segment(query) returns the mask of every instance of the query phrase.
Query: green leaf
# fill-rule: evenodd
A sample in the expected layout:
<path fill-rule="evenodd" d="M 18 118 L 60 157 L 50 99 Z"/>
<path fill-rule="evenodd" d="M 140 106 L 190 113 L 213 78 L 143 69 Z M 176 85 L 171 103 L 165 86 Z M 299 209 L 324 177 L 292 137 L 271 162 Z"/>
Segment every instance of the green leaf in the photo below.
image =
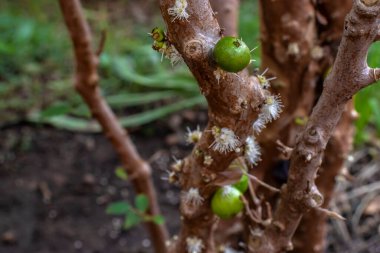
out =
<path fill-rule="evenodd" d="M 200 104 L 203 104 L 205 101 L 204 97 L 199 95 L 199 96 L 194 97 L 187 99 L 168 105 L 148 111 L 120 118 L 120 121 L 123 127 L 130 127 L 137 126 L 148 123 L 152 121 L 163 117 L 174 112 Z"/>
<path fill-rule="evenodd" d="M 160 92 L 156 92 L 134 93 L 128 93 L 126 92 L 115 95 L 107 96 L 106 99 L 109 104 L 112 108 L 122 108 L 128 106 L 134 106 L 146 104 L 165 99 L 172 97 L 178 96 L 178 92 L 168 91 L 161 91 Z"/>
<path fill-rule="evenodd" d="M 118 201 L 120 202 L 114 202 L 108 205 L 106 211 L 107 214 L 115 215 L 119 215 L 128 213 L 130 210 L 130 205 L 127 203 L 123 201 Z"/>
<path fill-rule="evenodd" d="M 115 174 L 118 178 L 119 178 L 123 180 L 127 180 L 128 179 L 128 175 L 124 168 L 122 167 L 118 167 L 117 169 L 116 167 Z"/>
<path fill-rule="evenodd" d="M 71 117 L 66 115 L 62 115 L 53 117 L 45 118 L 41 117 L 39 113 L 35 113 L 28 115 L 27 119 L 29 122 L 38 123 L 42 123 L 51 125 L 57 128 L 63 129 L 71 131 L 86 132 L 100 132 L 101 130 L 99 124 L 94 121 L 91 121 L 74 117 Z"/>
<path fill-rule="evenodd" d="M 380 112 L 379 103 L 377 99 L 375 98 L 371 98 L 369 101 L 369 105 L 371 108 L 374 115 L 373 114 L 373 119 L 376 127 L 377 133 L 378 134 L 380 134 Z"/>
<path fill-rule="evenodd" d="M 125 217 L 124 226 L 123 224 L 124 229 L 129 229 L 134 226 L 138 224 L 142 221 L 141 217 L 132 210 L 129 210 L 126 215 Z"/>
<path fill-rule="evenodd" d="M 152 220 L 155 224 L 160 225 L 164 224 L 165 220 L 165 218 L 161 215 L 155 215 L 157 216 L 153 216 Z"/>
<path fill-rule="evenodd" d="M 135 204 L 137 209 L 144 213 L 148 209 L 149 205 L 149 201 L 146 195 L 142 194 L 138 195 L 135 199 Z"/>
<path fill-rule="evenodd" d="M 118 57 L 117 59 L 115 56 L 114 63 L 114 67 L 118 76 L 123 80 L 128 82 L 132 82 L 137 85 L 148 87 L 156 88 L 171 89 L 177 89 L 190 91 L 199 90 L 194 79 L 190 79 L 179 75 L 177 76 L 173 75 L 173 73 L 164 72 L 157 74 L 148 76 L 138 73 L 133 70 L 125 59 Z"/>
<path fill-rule="evenodd" d="M 55 104 L 42 111 L 40 115 L 44 118 L 48 118 L 62 115 L 67 114 L 71 109 L 71 108 L 68 104 L 62 103 L 58 103 L 60 104 Z"/>

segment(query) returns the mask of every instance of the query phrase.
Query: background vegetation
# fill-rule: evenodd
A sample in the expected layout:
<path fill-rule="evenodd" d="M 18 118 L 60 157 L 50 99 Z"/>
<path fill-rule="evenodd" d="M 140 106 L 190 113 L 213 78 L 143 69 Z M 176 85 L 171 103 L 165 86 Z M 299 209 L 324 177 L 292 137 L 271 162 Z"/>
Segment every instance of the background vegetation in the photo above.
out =
<path fill-rule="evenodd" d="M 0 125 L 4 126 L 22 121 L 50 124 L 59 128 L 90 132 L 99 131 L 98 125 L 92 121 L 88 110 L 72 87 L 73 62 L 70 42 L 59 11 L 57 1 L 42 0 L 36 1 L 15 0 L 15 1 L 0 1 Z M 184 64 L 172 67 L 166 59 L 161 62 L 161 55 L 151 49 L 151 39 L 147 34 L 155 26 L 164 26 L 157 9 L 146 6 L 154 6 L 154 1 L 145 1 L 139 4 L 135 1 L 118 0 L 111 3 L 107 1 L 86 1 L 86 16 L 91 22 L 97 42 L 103 30 L 107 31 L 107 39 L 104 51 L 100 60 L 101 88 L 112 108 L 117 111 L 123 125 L 127 127 L 136 127 L 163 118 L 169 114 L 185 108 L 206 104 L 199 92 L 195 81 Z M 374 140 L 373 136 L 380 136 L 380 85 L 374 85 L 358 94 L 355 99 L 355 104 L 360 116 L 357 122 L 356 144 L 361 145 L 367 141 Z M 251 48 L 258 45 L 258 32 L 259 26 L 256 1 L 242 1 L 240 20 L 240 35 Z M 371 49 L 368 62 L 372 66 L 380 66 L 380 44 L 375 44 Z M 252 66 L 252 70 L 261 63 L 258 49 L 254 54 L 256 61 Z"/>

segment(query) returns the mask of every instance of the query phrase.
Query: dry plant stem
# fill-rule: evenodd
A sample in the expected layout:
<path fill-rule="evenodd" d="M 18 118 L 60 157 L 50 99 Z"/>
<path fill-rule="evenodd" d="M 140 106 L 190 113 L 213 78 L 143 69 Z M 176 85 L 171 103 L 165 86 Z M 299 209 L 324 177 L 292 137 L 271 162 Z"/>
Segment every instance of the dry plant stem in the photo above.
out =
<path fill-rule="evenodd" d="M 353 122 L 356 116 L 356 112 L 354 111 L 352 99 L 347 105 L 340 121 L 327 145 L 322 165 L 317 177 L 316 182 L 317 187 L 324 197 L 324 202 L 321 208 L 328 208 L 334 192 L 336 177 L 344 166 L 345 161 L 352 146 L 354 126 Z M 312 209 L 311 211 L 303 216 L 301 223 L 294 237 L 293 242 L 295 248 L 294 252 L 322 253 L 325 252 L 327 235 L 327 218 L 329 217 L 327 212 L 322 212 L 317 209 Z"/>
<path fill-rule="evenodd" d="M 247 174 L 251 180 L 265 188 L 275 193 L 281 192 L 280 191 L 280 190 L 260 180 L 256 177 L 252 175 L 248 174 Z"/>
<path fill-rule="evenodd" d="M 327 209 L 333 194 L 335 183 L 335 179 L 343 167 L 349 152 L 352 146 L 353 133 L 354 127 L 353 122 L 356 116 L 353 106 L 352 99 L 348 104 L 332 136 L 327 145 L 321 168 L 316 181 L 317 187 L 324 197 L 323 207 Z M 320 44 L 323 48 L 325 57 L 321 62 L 326 68 L 332 65 L 332 61 L 335 57 L 342 34 L 342 28 L 344 23 L 344 19 L 352 6 L 352 0 L 344 0 L 340 1 L 320 1 L 316 3 L 317 20 L 318 28 L 318 39 Z M 294 249 L 293 253 L 301 253 L 305 252 L 316 253 L 323 253 L 326 247 L 327 231 L 327 213 L 314 209 L 304 215 L 298 228 L 293 238 Z"/>
<path fill-rule="evenodd" d="M 212 181 L 218 177 L 218 173 L 224 171 L 235 158 L 242 155 L 244 141 L 251 132 L 252 122 L 257 118 L 259 111 L 258 106 L 263 103 L 264 97 L 257 78 L 248 76 L 246 70 L 237 74 L 231 73 L 225 73 L 225 77 L 217 80 L 214 72 L 217 68 L 211 57 L 212 49 L 221 36 L 221 30 L 211 8 L 209 1 L 197 0 L 187 0 L 188 5 L 186 10 L 189 15 L 188 20 L 177 20 L 173 21 L 173 17 L 168 14 L 168 9 L 174 6 L 176 0 L 160 0 L 161 11 L 168 28 L 168 38 L 181 54 L 189 68 L 197 80 L 201 91 L 208 101 L 209 109 L 209 122 L 200 140 L 191 155 L 184 160 L 179 180 L 183 193 L 192 188 L 197 188 L 203 198 L 202 205 L 198 206 L 187 205 L 185 201 L 181 201 L 182 225 L 178 240 L 173 246 L 171 252 L 180 253 L 187 253 L 186 246 L 186 239 L 196 237 L 201 240 L 204 247 L 202 253 L 215 253 L 216 249 L 213 240 L 213 230 L 216 219 L 209 207 L 210 200 L 217 187 Z M 214 150 L 209 146 L 215 141 L 210 129 L 214 126 L 231 129 L 241 142 L 240 151 L 236 152 L 228 152 L 224 154 Z M 204 155 L 212 156 L 213 161 L 210 165 L 204 165 Z"/>
<path fill-rule="evenodd" d="M 74 48 L 76 63 L 76 78 L 75 87 L 89 107 L 94 118 L 96 118 L 102 127 L 105 134 L 111 141 L 128 173 L 131 177 L 133 185 L 137 193 L 146 195 L 149 199 L 150 207 L 148 211 L 150 215 L 157 215 L 160 213 L 151 176 L 151 169 L 148 163 L 143 160 L 137 152 L 127 133 L 119 123 L 116 117 L 109 106 L 101 95 L 98 85 L 98 78 L 97 68 L 98 58 L 91 45 L 92 41 L 90 29 L 84 17 L 81 5 L 79 0 L 61 0 L 59 1 L 66 25 L 70 33 Z M 165 242 L 167 238 L 167 231 L 163 225 L 158 225 L 151 222 L 146 224 L 155 248 L 156 252 L 162 253 L 166 252 Z"/>
<path fill-rule="evenodd" d="M 303 214 L 312 208 L 319 207 L 323 202 L 323 197 L 315 185 L 315 176 L 322 162 L 323 152 L 345 108 L 346 104 L 356 92 L 374 82 L 379 70 L 375 70 L 368 67 L 366 61 L 369 48 L 376 38 L 380 21 L 380 2 L 368 7 L 359 0 L 355 0 L 353 8 L 346 19 L 344 34 L 332 72 L 324 82 L 324 90 L 303 132 L 298 136 L 295 148 L 291 158 L 291 162 L 287 186 L 283 188 L 281 195 L 281 202 L 274 215 L 274 222 L 264 232 L 260 246 L 255 248 L 253 252 L 263 253 L 280 252 L 292 249 L 291 240 Z"/>
<path fill-rule="evenodd" d="M 216 17 L 221 28 L 224 29 L 224 34 L 228 36 L 237 36 L 238 34 L 238 24 L 239 8 L 240 0 L 210 0 L 210 3 L 214 12 L 216 13 Z"/>

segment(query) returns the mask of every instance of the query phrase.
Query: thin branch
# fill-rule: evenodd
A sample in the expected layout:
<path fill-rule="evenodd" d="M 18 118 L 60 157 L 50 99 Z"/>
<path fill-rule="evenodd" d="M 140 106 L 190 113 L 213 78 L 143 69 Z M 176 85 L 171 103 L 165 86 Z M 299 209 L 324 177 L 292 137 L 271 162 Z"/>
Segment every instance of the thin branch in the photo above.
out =
<path fill-rule="evenodd" d="M 293 148 L 291 148 L 285 145 L 281 140 L 277 140 L 276 143 L 278 146 L 277 148 L 281 154 L 283 159 L 287 160 L 290 159 L 291 155 L 293 151 Z"/>
<path fill-rule="evenodd" d="M 256 177 L 252 175 L 247 173 L 247 174 L 251 180 L 252 180 L 256 183 L 273 192 L 278 193 L 280 192 L 280 190 L 262 181 Z"/>
<path fill-rule="evenodd" d="M 275 213 L 273 224 L 264 231 L 263 242 L 260 246 L 256 248 L 256 252 L 261 253 L 283 252 L 291 248 L 291 239 L 298 225 L 303 214 L 313 208 L 319 207 L 323 202 L 323 197 L 315 185 L 315 176 L 321 164 L 324 150 L 348 102 L 356 92 L 374 82 L 375 77 L 366 62 L 368 50 L 377 35 L 380 13 L 380 0 L 375 5 L 367 6 L 361 0 L 355 0 L 351 11 L 346 20 L 344 35 L 331 73 L 324 82 L 324 90 L 305 127 L 298 139 L 292 155 L 287 185 L 282 190 L 280 203 Z M 283 229 L 279 229 L 275 224 L 280 224 Z"/>
<path fill-rule="evenodd" d="M 96 55 L 99 57 L 103 51 L 104 49 L 105 44 L 107 37 L 107 31 L 104 29 L 103 31 L 102 29 L 101 36 L 98 47 L 96 51 Z"/>
<path fill-rule="evenodd" d="M 151 176 L 151 169 L 148 163 L 141 158 L 125 130 L 124 130 L 113 112 L 102 96 L 98 85 L 97 60 L 97 56 L 92 47 L 92 38 L 89 26 L 84 17 L 82 10 L 81 4 L 79 0 L 59 0 L 64 19 L 72 39 L 76 63 L 76 78 L 75 87 L 87 104 L 92 113 L 93 117 L 97 119 L 103 129 L 104 134 L 109 138 L 128 173 L 135 176 L 132 180 L 133 185 L 137 193 L 144 194 L 148 197 L 150 205 L 148 212 L 151 216 L 160 214 L 156 196 Z M 146 225 L 148 229 L 156 251 L 160 253 L 165 253 L 166 249 L 165 242 L 168 237 L 168 233 L 163 225 L 158 225 L 149 221 Z"/>
<path fill-rule="evenodd" d="M 222 34 L 229 36 L 237 36 L 238 34 L 238 28 L 239 6 L 239 0 L 210 0 L 210 3 L 215 14 L 221 29 L 224 29 Z"/>
<path fill-rule="evenodd" d="M 329 217 L 340 220 L 346 220 L 345 218 L 336 212 L 323 208 L 319 207 L 315 209 L 323 213 Z"/>
<path fill-rule="evenodd" d="M 247 199 L 243 196 L 245 195 L 241 195 L 241 198 L 244 204 L 246 211 L 247 214 L 250 219 L 254 222 L 258 224 L 261 224 L 262 221 L 258 218 L 257 219 L 257 215 L 254 215 L 251 210 Z"/>

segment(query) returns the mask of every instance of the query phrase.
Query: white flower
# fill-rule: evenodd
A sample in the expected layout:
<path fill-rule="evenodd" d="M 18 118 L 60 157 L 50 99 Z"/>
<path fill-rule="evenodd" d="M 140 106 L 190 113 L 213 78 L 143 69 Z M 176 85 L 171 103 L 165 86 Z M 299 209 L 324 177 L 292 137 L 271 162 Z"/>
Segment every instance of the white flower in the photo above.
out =
<path fill-rule="evenodd" d="M 186 11 L 188 4 L 186 0 L 176 0 L 174 6 L 168 9 L 168 13 L 169 15 L 174 17 L 172 21 L 173 23 L 176 19 L 183 20 L 187 20 L 189 16 L 189 15 Z"/>
<path fill-rule="evenodd" d="M 203 164 L 207 166 L 210 166 L 212 164 L 213 160 L 213 159 L 210 155 L 206 155 L 204 158 Z"/>
<path fill-rule="evenodd" d="M 261 133 L 262 130 L 266 127 L 266 123 L 264 118 L 263 115 L 264 114 L 259 114 L 259 116 L 255 122 L 254 121 L 252 128 L 253 126 L 253 131 L 257 134 Z"/>
<path fill-rule="evenodd" d="M 192 144 L 193 142 L 193 144 L 197 143 L 200 139 L 202 135 L 202 133 L 199 128 L 199 126 L 197 126 L 197 129 L 193 131 L 190 130 L 190 128 L 187 128 L 186 141 L 188 144 Z"/>
<path fill-rule="evenodd" d="M 246 143 L 244 153 L 245 158 L 249 163 L 253 165 L 257 165 L 257 162 L 260 161 L 261 151 L 260 152 L 260 147 L 253 137 L 249 137 L 246 139 Z"/>
<path fill-rule="evenodd" d="M 215 77 L 217 80 L 217 81 L 219 85 L 219 80 L 222 79 L 224 79 L 227 75 L 225 71 L 218 67 L 217 68 L 213 73 Z"/>
<path fill-rule="evenodd" d="M 223 253 L 244 253 L 240 251 L 238 251 L 230 247 L 225 247 Z"/>
<path fill-rule="evenodd" d="M 199 194 L 199 190 L 196 188 L 191 188 L 186 192 L 182 192 L 181 200 L 187 205 L 198 206 L 202 205 L 204 198 Z"/>
<path fill-rule="evenodd" d="M 223 186 L 222 189 L 222 196 L 226 198 L 229 198 L 230 195 L 234 189 L 231 185 L 226 185 L 228 186 Z"/>
<path fill-rule="evenodd" d="M 202 240 L 196 237 L 188 237 L 187 239 L 186 237 L 187 251 L 189 253 L 201 253 L 204 246 Z"/>
<path fill-rule="evenodd" d="M 214 126 L 212 129 L 212 133 L 215 139 L 213 143 L 209 146 L 213 148 L 213 150 L 217 151 L 221 153 L 226 153 L 235 150 L 240 144 L 240 142 L 238 138 L 234 133 L 233 131 L 227 128 L 221 128 Z"/>
<path fill-rule="evenodd" d="M 172 166 L 173 170 L 178 172 L 182 170 L 183 162 L 183 160 L 178 159 L 174 157 L 173 156 L 174 161 L 175 161 L 173 165 Z"/>
<path fill-rule="evenodd" d="M 261 117 L 265 120 L 266 123 L 272 122 L 270 121 L 277 119 L 282 111 L 282 108 L 283 106 L 279 95 L 275 96 L 274 95 L 270 95 L 266 97 L 265 103 L 261 109 L 261 114 L 263 114 L 258 116 Z"/>
<path fill-rule="evenodd" d="M 174 66 L 178 63 L 182 61 L 183 61 L 183 59 L 181 55 L 174 46 L 175 45 L 171 45 L 163 49 L 162 53 L 165 55 L 165 58 L 169 59 L 172 65 L 173 66 Z"/>
<path fill-rule="evenodd" d="M 267 67 L 262 74 L 258 74 L 257 77 L 260 83 L 264 89 L 268 89 L 270 86 L 270 81 L 276 79 L 276 77 L 268 78 L 265 77 L 265 75 L 269 69 Z"/>

